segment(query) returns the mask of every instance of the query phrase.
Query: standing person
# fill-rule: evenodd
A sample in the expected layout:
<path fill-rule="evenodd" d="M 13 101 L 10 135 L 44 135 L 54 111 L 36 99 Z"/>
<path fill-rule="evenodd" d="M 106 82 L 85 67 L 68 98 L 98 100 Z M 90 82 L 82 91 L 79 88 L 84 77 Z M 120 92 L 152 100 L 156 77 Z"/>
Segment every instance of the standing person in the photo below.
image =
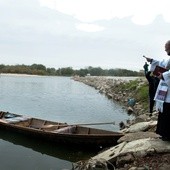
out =
<path fill-rule="evenodd" d="M 146 79 L 148 80 L 149 86 L 149 112 L 152 113 L 153 111 L 155 100 L 154 99 L 155 95 L 159 82 L 159 78 L 158 78 L 154 76 L 153 76 L 151 71 L 147 71 L 149 72 L 146 74 Z"/>
<path fill-rule="evenodd" d="M 163 73 L 159 73 L 159 75 L 157 76 L 160 80 L 155 96 L 156 105 L 156 109 L 159 111 L 158 116 L 158 120 L 157 124 L 156 133 L 160 135 L 162 138 L 162 140 L 170 141 L 170 71 L 167 71 Z M 151 65 L 151 71 L 155 71 L 154 70 L 157 65 L 163 67 L 167 69 L 170 69 L 170 59 L 166 60 L 168 61 L 162 60 L 164 61 L 158 61 L 151 58 L 146 57 L 146 59 Z M 165 50 L 168 56 L 170 56 L 170 40 L 166 42 L 165 46 Z"/>
<path fill-rule="evenodd" d="M 148 72 L 148 67 L 149 65 L 146 61 L 144 65 L 144 67 L 143 65 L 145 75 L 145 77 Z"/>

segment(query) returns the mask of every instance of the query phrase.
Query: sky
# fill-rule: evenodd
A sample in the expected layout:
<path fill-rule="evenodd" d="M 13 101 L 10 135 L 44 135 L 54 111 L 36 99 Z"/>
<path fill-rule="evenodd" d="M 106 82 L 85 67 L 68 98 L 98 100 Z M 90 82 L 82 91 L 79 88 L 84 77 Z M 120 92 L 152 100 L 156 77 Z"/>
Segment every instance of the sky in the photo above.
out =
<path fill-rule="evenodd" d="M 145 62 L 143 55 L 160 60 L 164 59 L 168 59 L 164 49 L 164 45 L 170 38 L 170 0 L 14 0 L 0 0 L 0 64 L 11 65 L 21 64 L 30 65 L 35 63 L 44 65 L 50 68 L 56 68 L 71 67 L 74 69 L 86 68 L 90 66 L 95 67 L 100 67 L 104 69 L 112 69 L 119 68 L 137 71 L 142 69 Z"/>

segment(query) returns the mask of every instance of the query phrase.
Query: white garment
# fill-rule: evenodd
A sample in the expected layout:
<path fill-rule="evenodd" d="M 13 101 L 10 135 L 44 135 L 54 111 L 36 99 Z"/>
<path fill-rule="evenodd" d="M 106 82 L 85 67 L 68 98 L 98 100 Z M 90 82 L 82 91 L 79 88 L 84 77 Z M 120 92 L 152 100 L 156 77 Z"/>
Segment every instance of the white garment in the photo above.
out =
<path fill-rule="evenodd" d="M 152 73 L 155 69 L 157 65 L 165 68 L 170 69 L 170 59 L 166 61 L 165 60 L 159 61 L 153 59 L 152 63 L 151 64 L 150 70 Z"/>
<path fill-rule="evenodd" d="M 164 79 L 165 80 L 160 80 L 155 96 L 154 100 L 156 101 L 156 109 L 161 112 L 163 111 L 163 103 L 165 102 L 170 103 L 170 71 L 167 71 L 162 74 Z M 155 67 L 158 65 L 162 67 L 164 67 L 168 69 L 170 69 L 170 59 L 166 61 L 165 60 L 161 61 L 153 60 L 151 64 L 151 68 L 150 71 L 154 71 Z M 159 96 L 160 92 L 164 94 L 165 95 L 165 91 L 166 92 L 166 96 Z"/>
<path fill-rule="evenodd" d="M 164 82 L 166 81 L 160 80 L 159 84 L 156 91 L 154 99 L 156 102 L 156 110 L 160 112 L 163 112 L 163 104 L 166 99 L 168 90 L 168 85 Z"/>

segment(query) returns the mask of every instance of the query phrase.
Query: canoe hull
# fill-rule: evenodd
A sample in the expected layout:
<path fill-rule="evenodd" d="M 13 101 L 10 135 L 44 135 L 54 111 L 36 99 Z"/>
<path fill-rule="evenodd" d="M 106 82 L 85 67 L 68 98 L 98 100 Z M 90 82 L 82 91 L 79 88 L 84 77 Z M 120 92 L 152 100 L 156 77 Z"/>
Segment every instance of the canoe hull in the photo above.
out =
<path fill-rule="evenodd" d="M 16 123 L 10 123 L 2 121 L 0 121 L 0 128 L 6 130 L 10 132 L 20 133 L 21 134 L 35 138 L 39 138 L 39 139 L 48 141 L 53 142 L 57 144 L 74 146 L 75 147 L 80 147 L 85 148 L 83 147 L 90 148 L 102 148 L 115 145 L 117 144 L 117 141 L 123 134 L 117 132 L 113 132 L 104 130 L 97 129 L 84 127 L 80 126 L 75 127 L 76 129 L 76 133 L 70 133 L 66 132 L 62 133 L 58 133 L 58 130 L 54 130 L 38 128 L 35 128 L 27 126 L 21 126 L 21 122 L 20 124 Z M 40 119 L 35 119 L 39 121 L 45 121 Z M 60 123 L 60 125 L 65 125 L 64 123 Z M 60 128 L 60 130 L 64 129 L 65 128 Z M 88 133 L 84 132 L 88 130 Z M 53 122 L 47 122 L 50 123 L 55 123 Z M 92 132 L 94 131 L 95 133 Z"/>

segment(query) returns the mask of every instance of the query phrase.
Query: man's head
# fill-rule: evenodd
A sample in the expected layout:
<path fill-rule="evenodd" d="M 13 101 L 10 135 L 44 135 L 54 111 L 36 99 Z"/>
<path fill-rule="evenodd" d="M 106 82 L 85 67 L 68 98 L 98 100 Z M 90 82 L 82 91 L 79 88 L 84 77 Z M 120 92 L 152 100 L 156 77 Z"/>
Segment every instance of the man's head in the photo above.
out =
<path fill-rule="evenodd" d="M 168 53 L 166 54 L 170 56 L 170 40 L 166 42 L 165 47 L 165 51 Z"/>

